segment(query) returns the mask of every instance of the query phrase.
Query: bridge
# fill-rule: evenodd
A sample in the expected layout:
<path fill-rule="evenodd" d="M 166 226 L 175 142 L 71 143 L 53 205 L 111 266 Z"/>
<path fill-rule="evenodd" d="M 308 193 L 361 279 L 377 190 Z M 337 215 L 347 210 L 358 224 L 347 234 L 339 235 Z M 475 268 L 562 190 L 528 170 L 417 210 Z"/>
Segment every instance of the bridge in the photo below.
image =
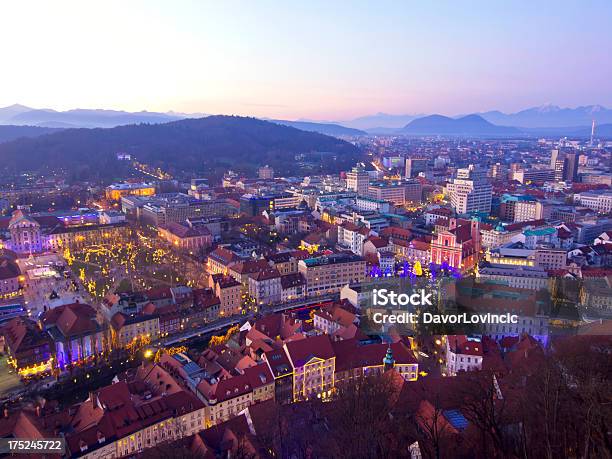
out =
<path fill-rule="evenodd" d="M 237 323 L 243 323 L 257 315 L 253 312 L 245 314 L 238 314 L 225 318 L 221 318 L 197 328 L 186 331 L 180 334 L 169 336 L 158 341 L 156 344 L 161 345 L 173 345 L 197 337 L 206 335 L 223 330 Z M 339 299 L 339 294 L 311 298 L 272 305 L 263 305 L 259 313 L 263 315 L 299 309 L 311 308 Z"/>

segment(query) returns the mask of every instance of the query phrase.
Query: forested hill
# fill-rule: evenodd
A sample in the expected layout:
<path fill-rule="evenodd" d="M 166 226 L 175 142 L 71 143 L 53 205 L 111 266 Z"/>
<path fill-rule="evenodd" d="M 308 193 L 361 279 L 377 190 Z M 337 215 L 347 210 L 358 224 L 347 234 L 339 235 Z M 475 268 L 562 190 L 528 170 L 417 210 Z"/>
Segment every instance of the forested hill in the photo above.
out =
<path fill-rule="evenodd" d="M 43 168 L 73 170 L 78 170 L 81 177 L 112 175 L 113 169 L 121 166 L 116 158 L 117 151 L 130 153 L 141 162 L 170 171 L 233 167 L 237 169 L 252 168 L 268 163 L 279 171 L 290 172 L 300 166 L 294 159 L 296 154 L 319 152 L 326 152 L 326 166 L 341 170 L 351 166 L 359 155 L 358 149 L 351 144 L 335 138 L 314 132 L 309 132 L 253 118 L 232 116 L 212 116 L 198 119 L 187 119 L 161 124 L 144 124 L 120 126 L 108 129 L 68 129 L 55 133 L 32 138 L 24 138 L 0 144 L 0 162 L 12 170 L 34 170 Z"/>

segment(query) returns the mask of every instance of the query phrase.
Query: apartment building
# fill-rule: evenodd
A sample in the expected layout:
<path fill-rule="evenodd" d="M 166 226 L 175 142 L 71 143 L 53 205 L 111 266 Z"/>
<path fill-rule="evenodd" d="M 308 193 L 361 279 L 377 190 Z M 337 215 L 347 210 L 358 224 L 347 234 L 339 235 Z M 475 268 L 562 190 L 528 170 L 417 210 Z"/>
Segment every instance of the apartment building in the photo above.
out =
<path fill-rule="evenodd" d="M 471 164 L 468 168 L 460 169 L 457 170 L 457 176 L 446 186 L 447 194 L 449 195 L 451 204 L 457 214 L 465 214 L 477 212 L 490 213 L 491 209 L 492 195 L 492 186 L 487 180 L 485 171 Z"/>
<path fill-rule="evenodd" d="M 345 285 L 362 282 L 365 278 L 366 272 L 366 261 L 361 257 L 356 255 L 346 254 L 334 254 L 326 256 L 301 260 L 298 264 L 298 271 L 303 275 L 306 280 L 307 292 L 308 296 L 323 295 L 339 292 Z"/>

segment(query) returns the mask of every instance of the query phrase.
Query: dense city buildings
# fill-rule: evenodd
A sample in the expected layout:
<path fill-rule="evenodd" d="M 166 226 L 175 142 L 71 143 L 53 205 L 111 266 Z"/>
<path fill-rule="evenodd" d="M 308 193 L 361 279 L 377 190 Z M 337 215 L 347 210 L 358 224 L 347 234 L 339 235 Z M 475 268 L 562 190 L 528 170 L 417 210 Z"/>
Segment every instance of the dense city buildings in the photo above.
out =
<path fill-rule="evenodd" d="M 0 195 L 5 201 L 0 219 L 0 340 L 6 359 L 0 359 L 0 393 L 8 410 L 0 423 L 4 437 L 19 436 L 24 429 L 42 437 L 60 436 L 66 440 L 67 457 L 131 457 L 169 448 L 212 457 L 235 455 L 239 440 L 259 457 L 291 457 L 276 444 L 260 448 L 273 419 L 293 420 L 290 429 L 280 422 L 284 439 L 292 429 L 304 433 L 321 418 L 325 424 L 319 435 L 336 431 L 345 419 L 376 416 L 365 408 L 346 414 L 343 407 L 363 388 L 371 403 L 389 405 L 384 419 L 399 419 L 413 432 L 408 440 L 412 458 L 426 457 L 432 448 L 426 428 L 437 415 L 459 443 L 467 440 L 474 449 L 482 435 L 465 397 L 494 393 L 498 403 L 537 395 L 520 381 L 532 382 L 544 362 L 562 350 L 560 337 L 595 339 L 611 318 L 612 226 L 610 191 L 610 144 L 591 146 L 579 140 L 457 138 L 359 135 L 352 140 L 362 154 L 336 171 L 311 162 L 313 156 L 329 165 L 338 160 L 334 152 L 301 153 L 292 156 L 309 174 L 291 175 L 279 163 L 221 172 L 215 177 L 186 170 L 165 170 L 139 162 L 133 169 L 147 176 L 147 184 L 129 174 L 82 186 L 70 205 L 56 206 L 57 185 L 42 186 L 53 200 L 37 207 L 42 197 L 20 188 Z M 376 324 L 373 289 L 423 287 L 415 321 Z M 484 322 L 462 325 L 424 322 L 425 316 L 485 318 Z M 388 304 L 382 316 L 405 317 L 405 305 Z M 301 410 L 317 413 L 315 418 L 306 417 Z M 310 419 L 307 429 L 294 426 Z"/>

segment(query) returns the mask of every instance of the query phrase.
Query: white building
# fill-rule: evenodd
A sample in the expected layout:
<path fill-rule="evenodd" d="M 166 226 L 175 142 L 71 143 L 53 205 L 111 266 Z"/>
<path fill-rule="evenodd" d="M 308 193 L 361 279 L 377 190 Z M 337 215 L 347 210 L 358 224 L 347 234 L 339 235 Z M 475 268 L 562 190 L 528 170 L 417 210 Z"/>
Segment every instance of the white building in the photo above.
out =
<path fill-rule="evenodd" d="M 346 185 L 347 189 L 357 192 L 358 195 L 367 195 L 369 183 L 369 175 L 366 171 L 359 167 L 355 167 L 352 171 L 346 173 Z"/>
<path fill-rule="evenodd" d="M 371 232 L 367 227 L 360 227 L 350 222 L 346 222 L 338 226 L 338 244 L 349 249 L 354 253 L 361 256 L 363 253 L 363 245 L 365 240 L 367 239 Z"/>
<path fill-rule="evenodd" d="M 471 164 L 468 168 L 458 169 L 456 178 L 450 183 L 446 187 L 450 200 L 452 206 L 458 214 L 465 214 L 473 212 L 479 212 L 490 213 L 491 209 L 492 193 L 492 187 L 486 177 L 486 171 L 480 169 Z"/>
<path fill-rule="evenodd" d="M 606 190 L 604 191 L 595 191 L 585 192 L 574 195 L 574 202 L 578 203 L 583 206 L 602 214 L 608 213 L 612 211 L 612 190 Z"/>
<path fill-rule="evenodd" d="M 471 340 L 464 335 L 448 335 L 446 341 L 446 363 L 447 375 L 454 376 L 460 371 L 476 371 L 482 369 L 483 350 L 481 341 Z"/>

